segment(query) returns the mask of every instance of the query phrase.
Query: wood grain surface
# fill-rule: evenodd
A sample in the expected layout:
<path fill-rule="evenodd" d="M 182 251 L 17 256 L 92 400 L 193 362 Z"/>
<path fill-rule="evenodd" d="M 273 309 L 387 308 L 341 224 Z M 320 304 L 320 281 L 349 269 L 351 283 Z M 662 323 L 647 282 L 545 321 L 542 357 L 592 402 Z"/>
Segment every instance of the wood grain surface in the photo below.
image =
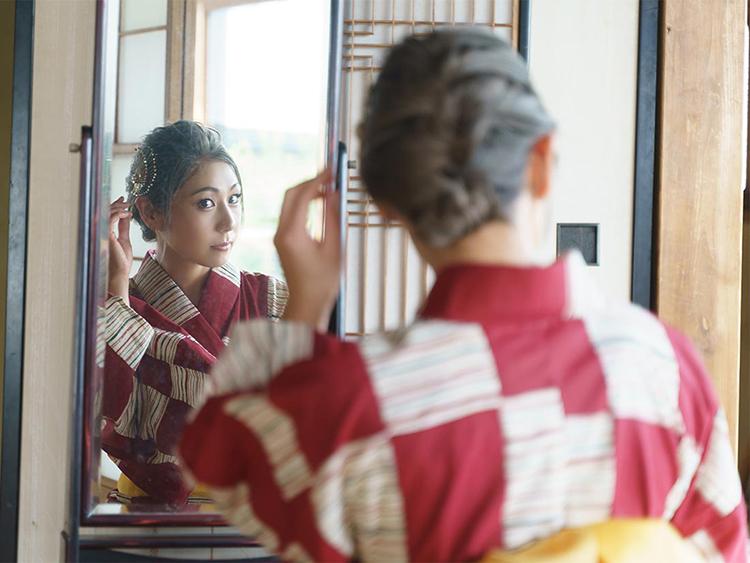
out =
<path fill-rule="evenodd" d="M 658 226 L 657 309 L 661 317 L 691 337 L 702 355 L 711 374 L 728 419 L 732 443 L 736 447 L 738 419 L 740 304 L 743 169 L 746 158 L 743 145 L 744 41 L 746 14 L 744 0 L 668 0 L 663 3 L 663 39 L 661 79 L 661 99 Z"/>

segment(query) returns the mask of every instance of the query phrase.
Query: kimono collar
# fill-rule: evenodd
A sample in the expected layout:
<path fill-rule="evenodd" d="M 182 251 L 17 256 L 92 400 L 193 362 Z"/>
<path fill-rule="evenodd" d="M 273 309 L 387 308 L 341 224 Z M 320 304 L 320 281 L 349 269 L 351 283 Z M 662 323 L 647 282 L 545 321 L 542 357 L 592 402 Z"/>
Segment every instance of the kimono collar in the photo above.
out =
<path fill-rule="evenodd" d="M 468 264 L 451 266 L 441 271 L 420 312 L 420 318 L 434 318 L 470 322 L 480 322 L 498 320 L 529 320 L 550 317 L 565 317 L 580 316 L 586 309 L 600 304 L 601 296 L 586 269 L 586 265 L 578 252 L 570 252 L 549 267 L 518 267 L 499 265 Z"/>
<path fill-rule="evenodd" d="M 138 271 L 133 279 L 134 284 L 147 303 L 159 311 L 177 325 L 182 325 L 201 314 L 205 316 L 207 321 L 220 333 L 239 295 L 240 273 L 235 266 L 228 264 L 211 270 L 205 284 L 197 307 L 192 303 L 182 290 L 155 258 L 154 251 L 150 250 L 146 255 Z"/>

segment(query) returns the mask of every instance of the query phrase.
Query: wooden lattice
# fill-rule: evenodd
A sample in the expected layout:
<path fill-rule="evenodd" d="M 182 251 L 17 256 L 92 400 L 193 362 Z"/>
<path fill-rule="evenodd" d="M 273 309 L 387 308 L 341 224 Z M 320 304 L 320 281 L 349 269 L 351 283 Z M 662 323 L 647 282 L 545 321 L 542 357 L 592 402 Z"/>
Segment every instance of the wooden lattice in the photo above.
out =
<path fill-rule="evenodd" d="M 359 337 L 374 331 L 398 328 L 409 323 L 431 285 L 433 274 L 425 262 L 419 258 L 402 226 L 386 220 L 379 212 L 363 187 L 357 164 L 358 142 L 355 134 L 365 96 L 380 69 L 384 55 L 390 47 L 407 35 L 427 33 L 438 28 L 461 26 L 487 26 L 500 36 L 517 44 L 518 0 L 345 0 L 344 29 L 342 119 L 342 133 L 351 154 L 346 211 L 347 277 L 345 332 L 348 337 Z"/>

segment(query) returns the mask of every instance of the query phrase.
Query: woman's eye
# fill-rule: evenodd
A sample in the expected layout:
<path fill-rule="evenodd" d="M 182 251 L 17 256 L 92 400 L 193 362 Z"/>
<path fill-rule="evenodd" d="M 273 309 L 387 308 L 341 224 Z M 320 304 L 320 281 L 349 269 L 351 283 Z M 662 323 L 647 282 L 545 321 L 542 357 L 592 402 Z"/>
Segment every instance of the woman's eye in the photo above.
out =
<path fill-rule="evenodd" d="M 232 194 L 229 198 L 229 203 L 231 204 L 235 204 L 239 203 L 240 199 L 241 199 L 242 195 L 241 193 L 237 194 Z"/>
<path fill-rule="evenodd" d="M 214 202 L 210 199 L 201 199 L 197 204 L 200 209 L 209 209 L 214 207 L 215 206 Z"/>

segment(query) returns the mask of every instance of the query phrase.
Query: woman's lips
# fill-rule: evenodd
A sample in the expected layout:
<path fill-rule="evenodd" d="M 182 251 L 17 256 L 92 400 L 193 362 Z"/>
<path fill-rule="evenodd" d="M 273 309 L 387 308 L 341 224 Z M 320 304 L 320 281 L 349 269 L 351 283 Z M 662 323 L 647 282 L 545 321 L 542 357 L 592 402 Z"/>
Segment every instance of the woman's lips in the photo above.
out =
<path fill-rule="evenodd" d="M 219 251 L 225 251 L 229 250 L 232 246 L 233 242 L 225 242 L 223 243 L 211 246 L 211 249 L 212 248 Z"/>

